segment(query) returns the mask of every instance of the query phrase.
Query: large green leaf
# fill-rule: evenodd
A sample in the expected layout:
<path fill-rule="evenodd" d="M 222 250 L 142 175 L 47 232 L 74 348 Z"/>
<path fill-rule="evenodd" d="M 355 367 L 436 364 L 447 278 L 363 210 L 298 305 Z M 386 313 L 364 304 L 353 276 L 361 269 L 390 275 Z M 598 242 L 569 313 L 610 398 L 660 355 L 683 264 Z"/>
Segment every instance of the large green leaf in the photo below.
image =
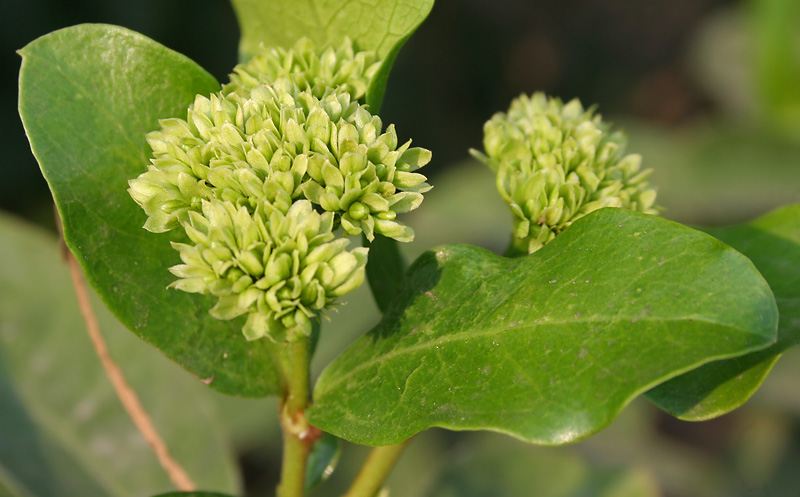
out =
<path fill-rule="evenodd" d="M 520 259 L 506 259 L 476 247 L 458 245 L 441 247 L 421 255 L 407 274 L 405 289 L 377 327 L 349 348 L 323 372 L 314 391 L 315 402 L 308 413 L 310 421 L 326 431 L 356 443 L 393 444 L 432 426 L 461 430 L 491 429 L 541 444 L 561 444 L 585 437 L 607 425 L 633 397 L 668 379 L 716 359 L 741 355 L 770 345 L 776 338 L 777 310 L 770 288 L 749 260 L 715 238 L 661 218 L 615 209 L 603 209 L 583 218 L 539 252 Z"/>
<path fill-rule="evenodd" d="M 259 45 L 289 47 L 302 37 L 308 37 L 318 44 L 335 43 L 348 36 L 363 50 L 375 50 L 384 61 L 380 70 L 371 83 L 367 95 L 367 101 L 375 112 L 379 109 L 391 67 L 401 47 L 427 16 L 433 5 L 433 0 L 298 0 L 232 0 L 241 29 L 240 58 L 245 61 L 258 50 Z"/>
<path fill-rule="evenodd" d="M 800 204 L 778 209 L 750 223 L 726 228 L 707 229 L 706 231 L 732 246 L 750 258 L 765 278 L 774 292 L 780 315 L 777 342 L 764 350 L 727 360 L 713 362 L 663 384 L 647 393 L 647 397 L 657 405 L 671 414 L 686 420 L 702 420 L 720 416 L 742 405 L 760 386 L 776 361 L 785 350 L 800 343 Z"/>
<path fill-rule="evenodd" d="M 0 294 L 0 480 L 0 494 L 23 497 L 116 496 L 148 495 L 174 488 L 151 450 L 121 406 L 87 336 L 56 237 L 0 215 Z M 236 493 L 238 486 L 236 462 L 210 396 L 215 394 L 126 330 L 94 297 L 94 307 L 111 355 L 116 359 L 175 458 L 201 487 Z"/>
<path fill-rule="evenodd" d="M 173 278 L 166 269 L 181 261 L 169 244 L 174 234 L 155 235 L 142 229 L 146 216 L 127 194 L 127 181 L 147 169 L 149 149 L 144 134 L 157 126 L 157 119 L 183 115 L 197 93 L 209 94 L 219 88 L 213 78 L 190 60 L 141 35 L 119 27 L 103 25 L 82 25 L 50 33 L 20 50 L 23 58 L 20 80 L 20 113 L 35 155 L 50 186 L 63 221 L 65 240 L 80 262 L 90 282 L 119 319 L 134 332 L 219 391 L 249 396 L 269 395 L 278 392 L 278 381 L 265 340 L 248 343 L 241 337 L 241 322 L 222 322 L 208 316 L 214 298 L 165 289 Z"/>

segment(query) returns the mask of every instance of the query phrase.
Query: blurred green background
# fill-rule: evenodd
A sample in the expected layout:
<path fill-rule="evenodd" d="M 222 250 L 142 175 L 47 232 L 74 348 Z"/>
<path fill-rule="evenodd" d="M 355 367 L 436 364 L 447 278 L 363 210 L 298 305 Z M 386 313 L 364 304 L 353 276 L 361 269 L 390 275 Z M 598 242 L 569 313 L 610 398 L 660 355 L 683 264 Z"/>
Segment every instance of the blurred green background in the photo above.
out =
<path fill-rule="evenodd" d="M 467 149 L 480 147 L 482 123 L 520 93 L 540 90 L 567 99 L 578 97 L 628 132 L 631 152 L 641 153 L 653 176 L 666 217 L 690 224 L 717 225 L 748 220 L 783 204 L 800 202 L 800 0 L 678 0 L 438 1 L 428 19 L 402 50 L 391 76 L 381 117 L 397 125 L 398 134 L 434 151 L 434 161 L 425 169 L 435 188 L 407 221 L 417 232 L 417 240 L 407 248 L 409 258 L 439 243 L 470 242 L 500 251 L 506 244 L 511 218 L 495 193 L 491 174 L 468 157 Z M 654 496 L 679 497 L 798 496 L 800 489 L 800 353 L 796 349 L 782 358 L 760 391 L 745 407 L 714 421 L 693 424 L 674 420 L 642 401 L 635 401 L 609 429 L 583 442 L 560 448 L 531 447 L 497 434 L 432 431 L 417 436 L 391 479 L 392 496 L 554 496 Z M 19 267 L 43 267 L 52 258 L 52 272 L 60 272 L 54 238 L 52 204 L 16 112 L 18 57 L 13 51 L 51 30 L 83 22 L 120 23 L 191 57 L 224 82 L 236 59 L 238 31 L 232 9 L 225 0 L 140 0 L 135 2 L 11 0 L 0 19 L 0 54 L 2 58 L 0 144 L 5 155 L 0 165 L 0 210 L 41 226 L 35 229 L 3 215 L 0 248 L 5 255 L 0 290 L 0 494 L 16 495 L 2 463 L 3 450 L 32 443 L 30 438 L 8 436 L 28 415 L 37 422 L 97 394 L 114 405 L 100 372 L 86 372 L 86 380 L 51 390 L 25 380 L 33 349 L 49 346 L 59 351 L 53 360 L 70 371 L 75 357 L 92 360 L 66 284 L 40 296 L 35 287 L 14 286 L 24 276 Z M 146 346 L 130 353 L 130 335 L 109 316 L 103 321 L 107 336 L 128 359 L 122 366 L 151 390 L 154 382 L 136 371 L 160 367 L 168 377 L 150 397 L 162 430 L 182 440 L 192 436 L 192 420 L 216 419 L 218 449 L 206 449 L 191 467 L 204 468 L 221 459 L 232 463 L 209 483 L 223 490 L 242 483 L 248 495 L 268 495 L 277 475 L 279 440 L 272 401 L 233 399 L 211 392 L 165 361 Z M 364 288 L 325 325 L 315 371 L 375 321 L 378 314 Z M 51 444 L 91 466 L 103 465 L 103 446 L 92 442 L 92 431 L 65 423 L 49 430 L 57 442 L 42 444 L 45 467 L 55 464 Z M 367 452 L 346 444 L 340 470 L 315 495 L 337 495 Z M 64 307 L 70 317 L 56 323 L 28 318 L 44 305 Z M 121 412 L 108 413 L 112 436 L 135 438 Z M 127 485 L 125 472 L 119 469 L 119 485 L 103 487 L 111 495 L 138 495 L 142 487 Z M 30 495 L 71 495 L 55 484 Z M 23 331 L 27 345 L 10 338 L 21 323 L 34 328 Z M 237 484 L 236 466 L 243 468 L 244 479 Z M 186 397 L 173 397 L 171 389 L 179 389 Z"/>

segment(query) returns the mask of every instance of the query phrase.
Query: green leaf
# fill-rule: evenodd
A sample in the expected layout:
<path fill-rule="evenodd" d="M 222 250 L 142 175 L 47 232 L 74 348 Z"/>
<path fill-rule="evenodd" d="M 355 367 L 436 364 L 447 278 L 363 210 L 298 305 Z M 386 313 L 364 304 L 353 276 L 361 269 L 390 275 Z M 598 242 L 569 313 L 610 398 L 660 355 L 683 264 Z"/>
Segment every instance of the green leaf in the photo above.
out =
<path fill-rule="evenodd" d="M 35 497 L 148 495 L 174 488 L 152 451 L 122 407 L 88 339 L 56 236 L 0 215 L 0 261 L 0 287 L 4 292 L 0 304 L 0 495 Z M 238 491 L 237 466 L 211 397 L 215 394 L 126 330 L 94 297 L 94 309 L 111 356 L 115 359 L 175 458 L 199 486 L 227 492 Z"/>
<path fill-rule="evenodd" d="M 317 44 L 334 43 L 349 36 L 361 50 L 375 50 L 384 61 L 382 67 L 373 79 L 368 90 L 367 101 L 375 114 L 380 107 L 389 73 L 400 48 L 427 16 L 433 5 L 433 0 L 380 0 L 376 1 L 354 0 L 232 0 L 241 29 L 240 60 L 246 60 L 258 50 L 259 45 L 289 47 L 302 37 L 308 37 Z"/>
<path fill-rule="evenodd" d="M 540 251 L 520 259 L 506 259 L 474 246 L 444 246 L 423 254 L 407 272 L 405 289 L 379 325 L 348 349 L 323 372 L 314 391 L 315 402 L 307 415 L 315 426 L 349 441 L 378 445 L 395 443 L 433 426 L 457 430 L 491 429 L 540 444 L 560 444 L 586 437 L 607 425 L 632 398 L 657 384 L 707 362 L 762 349 L 776 340 L 777 310 L 769 287 L 748 259 L 712 237 L 667 220 L 618 209 L 602 209 L 582 219 Z"/>
<path fill-rule="evenodd" d="M 326 480 L 331 476 L 335 469 L 341 454 L 341 444 L 339 439 L 325 432 L 322 437 L 314 444 L 308 459 L 306 471 L 305 488 L 307 492 L 313 489 Z"/>
<path fill-rule="evenodd" d="M 777 342 L 764 350 L 727 360 L 713 362 L 663 384 L 647 393 L 647 397 L 660 408 L 681 419 L 698 421 L 713 418 L 729 412 L 743 404 L 760 386 L 776 361 L 785 350 L 800 343 L 800 204 L 778 209 L 750 223 L 733 227 L 706 229 L 708 233 L 727 243 L 750 258 L 769 284 L 775 296 L 780 315 Z"/>
<path fill-rule="evenodd" d="M 240 321 L 222 322 L 207 314 L 215 299 L 165 288 L 174 279 L 167 268 L 181 261 L 169 243 L 177 234 L 155 235 L 142 229 L 146 216 L 127 193 L 127 181 L 145 170 L 150 152 L 144 134 L 157 127 L 157 119 L 184 115 L 196 93 L 209 94 L 219 88 L 213 78 L 190 60 L 141 35 L 119 27 L 103 25 L 82 25 L 50 33 L 25 47 L 20 78 L 20 113 L 35 155 L 50 186 L 63 223 L 65 240 L 83 267 L 90 282 L 121 321 L 143 339 L 221 392 L 250 396 L 277 394 L 279 385 L 265 340 L 248 343 L 242 338 Z"/>
<path fill-rule="evenodd" d="M 372 243 L 367 242 L 365 236 L 363 243 L 370 248 L 368 262 L 366 268 L 366 276 L 376 303 L 381 312 L 385 312 L 394 300 L 402 287 L 404 274 L 407 267 L 407 263 L 400 252 L 398 244 L 395 240 L 377 234 Z"/>

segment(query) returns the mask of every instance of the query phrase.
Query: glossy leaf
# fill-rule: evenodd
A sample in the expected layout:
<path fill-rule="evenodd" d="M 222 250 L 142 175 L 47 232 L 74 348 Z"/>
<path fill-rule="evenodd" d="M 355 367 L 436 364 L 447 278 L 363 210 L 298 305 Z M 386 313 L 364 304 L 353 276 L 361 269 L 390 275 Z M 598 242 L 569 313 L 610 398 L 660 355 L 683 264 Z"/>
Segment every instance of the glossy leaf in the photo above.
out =
<path fill-rule="evenodd" d="M 308 37 L 318 44 L 334 43 L 348 36 L 363 50 L 375 50 L 384 60 L 382 67 L 373 79 L 368 90 L 367 102 L 376 113 L 382 101 L 389 72 L 401 47 L 427 16 L 433 5 L 433 0 L 380 0 L 376 1 L 354 0 L 232 0 L 241 29 L 240 58 L 245 61 L 258 49 L 259 45 L 289 47 L 302 37 Z"/>
<path fill-rule="evenodd" d="M 4 293 L 0 303 L 0 488 L 9 487 L 5 495 L 35 497 L 148 495 L 174 488 L 152 451 L 120 404 L 89 341 L 56 236 L 0 215 L 0 261 L 0 287 Z M 94 309 L 109 350 L 142 402 L 175 458 L 200 487 L 229 492 L 238 491 L 236 461 L 207 388 L 129 332 L 94 298 Z"/>
<path fill-rule="evenodd" d="M 750 223 L 738 226 L 705 230 L 750 258 L 767 281 L 774 292 L 780 315 L 777 342 L 764 350 L 727 360 L 713 362 L 663 384 L 647 393 L 647 397 L 662 409 L 682 419 L 691 420 L 705 420 L 722 415 L 740 406 L 759 388 L 774 364 L 785 350 L 800 343 L 800 204 L 778 209 Z"/>
<path fill-rule="evenodd" d="M 20 113 L 35 155 L 50 186 L 63 222 L 65 240 L 80 262 L 90 282 L 119 319 L 135 333 L 219 391 L 248 396 L 264 396 L 278 392 L 278 381 L 265 340 L 248 343 L 242 338 L 240 321 L 222 322 L 207 314 L 215 299 L 165 289 L 174 278 L 166 269 L 181 261 L 169 243 L 177 234 L 155 235 L 142 229 L 146 216 L 127 194 L 127 181 L 147 169 L 149 151 L 144 134 L 157 126 L 157 119 L 183 115 L 197 93 L 207 94 L 219 88 L 213 78 L 190 60 L 141 35 L 119 27 L 103 25 L 82 25 L 54 32 L 36 40 L 20 51 L 23 57 L 20 81 Z"/>
<path fill-rule="evenodd" d="M 480 248 L 460 245 L 444 246 L 421 255 L 408 272 L 404 291 L 377 327 L 349 348 L 320 375 L 308 419 L 322 429 L 347 440 L 376 445 L 395 443 L 433 426 L 459 430 L 490 429 L 540 444 L 560 444 L 583 438 L 606 426 L 633 397 L 666 380 L 712 360 L 736 356 L 764 348 L 775 340 L 778 313 L 769 287 L 748 259 L 710 236 L 666 220 L 617 209 L 603 209 L 583 218 L 536 254 L 518 259 L 504 259 Z"/>

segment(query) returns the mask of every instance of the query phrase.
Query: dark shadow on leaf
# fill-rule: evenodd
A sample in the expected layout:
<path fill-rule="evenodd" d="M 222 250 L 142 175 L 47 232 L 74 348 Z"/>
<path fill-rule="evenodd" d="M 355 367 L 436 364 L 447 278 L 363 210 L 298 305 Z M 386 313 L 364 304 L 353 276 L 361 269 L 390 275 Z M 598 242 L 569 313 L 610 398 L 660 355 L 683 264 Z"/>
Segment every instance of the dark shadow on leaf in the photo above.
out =
<path fill-rule="evenodd" d="M 384 339 L 393 334 L 401 327 L 402 318 L 407 308 L 411 307 L 415 300 L 419 298 L 429 298 L 425 294 L 437 286 L 442 274 L 442 262 L 437 256 L 441 250 L 433 249 L 422 254 L 412 263 L 402 280 L 402 286 L 397 289 L 393 299 L 389 302 L 383 317 L 378 324 L 369 334 L 374 341 Z"/>

